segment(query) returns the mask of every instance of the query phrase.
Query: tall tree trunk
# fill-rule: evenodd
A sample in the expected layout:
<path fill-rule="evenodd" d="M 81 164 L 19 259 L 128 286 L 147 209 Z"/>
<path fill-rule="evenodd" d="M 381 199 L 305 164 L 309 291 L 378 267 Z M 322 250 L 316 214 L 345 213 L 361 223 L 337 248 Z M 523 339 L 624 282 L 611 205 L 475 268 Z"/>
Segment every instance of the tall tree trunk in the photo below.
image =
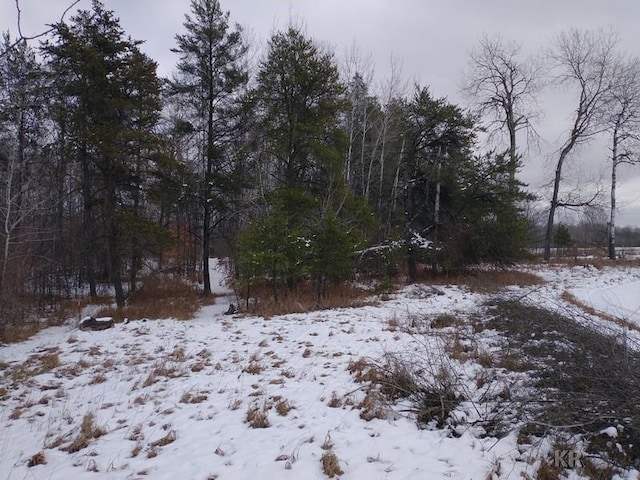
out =
<path fill-rule="evenodd" d="M 121 261 L 118 240 L 119 235 L 116 214 L 117 198 L 114 173 L 110 171 L 106 179 L 107 185 L 107 189 L 104 212 L 107 231 L 107 244 L 109 267 L 109 274 L 112 285 L 115 291 L 115 298 L 117 307 L 119 310 L 125 307 L 125 300 L 121 277 Z"/>
<path fill-rule="evenodd" d="M 412 227 L 414 212 L 413 191 L 413 187 L 415 180 L 415 166 L 412 161 L 411 169 L 407 169 L 405 174 L 406 176 L 404 183 L 404 204 L 405 241 L 407 249 L 407 259 L 409 280 L 414 283 L 417 278 L 417 261 L 415 249 L 413 243 L 413 235 Z"/>
<path fill-rule="evenodd" d="M 379 189 L 378 206 L 378 215 L 382 215 L 382 204 L 384 180 L 385 160 L 386 134 L 386 122 L 383 130 L 383 134 L 381 150 L 380 159 Z"/>
<path fill-rule="evenodd" d="M 517 127 L 514 120 L 513 105 L 508 110 L 507 119 L 507 123 L 509 135 L 509 188 L 511 193 L 514 193 L 516 188 L 516 183 L 515 178 L 518 166 L 517 149 L 516 129 Z"/>
<path fill-rule="evenodd" d="M 613 136 L 612 157 L 611 190 L 610 219 L 608 229 L 608 254 L 610 259 L 616 260 L 615 241 L 616 204 L 616 190 L 618 158 L 618 131 L 616 126 Z"/>
<path fill-rule="evenodd" d="M 11 224 L 11 218 L 13 214 L 13 204 L 12 200 L 13 192 L 13 176 L 15 168 L 15 159 L 9 159 L 7 167 L 8 169 L 8 173 L 5 181 L 4 216 L 4 227 L 3 231 L 4 237 L 2 271 L 0 277 L 0 293 L 2 293 L 7 283 L 7 278 L 6 278 L 9 259 L 12 229 Z"/>
<path fill-rule="evenodd" d="M 366 187 L 365 182 L 366 175 L 365 174 L 365 147 L 366 143 L 367 123 L 367 108 L 365 103 L 363 114 L 363 123 L 361 141 L 360 164 L 361 176 L 360 181 L 361 183 L 360 194 L 364 193 Z"/>
<path fill-rule="evenodd" d="M 345 169 L 345 181 L 348 187 L 353 187 L 350 185 L 351 175 L 351 170 L 353 149 L 354 137 L 355 110 L 355 102 L 351 110 L 351 119 L 349 127 L 349 141 Z"/>
<path fill-rule="evenodd" d="M 549 211 L 545 235 L 544 252 L 544 258 L 547 262 L 550 259 L 555 215 L 559 202 L 559 190 L 562 177 L 562 170 L 564 161 L 575 145 L 576 138 L 572 131 L 572 135 L 570 140 L 561 151 L 555 171 L 553 193 Z"/>
<path fill-rule="evenodd" d="M 211 214 L 209 206 L 205 204 L 204 211 L 202 245 L 202 253 L 203 283 L 204 294 L 211 294 L 211 283 L 209 267 L 210 241 Z"/>
<path fill-rule="evenodd" d="M 83 145 L 80 161 L 82 166 L 83 175 L 82 182 L 83 212 L 84 254 L 81 261 L 85 264 L 87 279 L 86 279 L 89 284 L 90 294 L 91 297 L 97 297 L 95 262 L 96 233 L 93 215 L 93 197 L 91 189 L 91 172 L 89 166 L 86 149 Z"/>
<path fill-rule="evenodd" d="M 439 234 L 440 214 L 441 180 L 441 171 L 442 163 L 440 158 L 441 152 L 441 148 L 439 145 L 438 150 L 437 166 L 436 175 L 436 187 L 434 211 L 434 241 L 435 245 L 432 266 L 432 271 L 436 273 L 439 265 L 438 250 Z"/>
<path fill-rule="evenodd" d="M 136 234 L 132 235 L 130 249 L 131 247 L 129 279 L 129 296 L 135 293 L 137 289 L 136 285 L 141 255 L 141 251 L 139 239 Z M 136 216 L 139 214 L 139 205 L 140 201 L 139 196 L 140 187 L 139 182 L 136 186 L 133 201 L 133 209 Z M 138 179 L 140 173 L 138 169 L 137 175 Z"/>
<path fill-rule="evenodd" d="M 391 206 L 388 213 L 387 228 L 387 235 L 391 231 L 391 227 L 394 211 L 395 213 L 397 201 L 400 171 L 402 166 L 406 143 L 406 140 L 403 134 L 401 148 L 396 168 L 394 180 L 392 188 L 391 199 Z"/>
<path fill-rule="evenodd" d="M 213 86 L 211 82 L 210 86 L 208 110 L 207 137 L 206 167 L 205 172 L 204 203 L 203 231 L 202 240 L 202 254 L 203 284 L 204 294 L 212 294 L 209 266 L 210 245 L 211 235 L 211 208 L 212 187 L 210 183 L 212 182 L 213 164 L 215 154 L 213 141 L 214 133 L 214 98 L 212 90 Z"/>
<path fill-rule="evenodd" d="M 118 246 L 118 230 L 115 216 L 109 222 L 107 238 L 109 254 L 109 262 L 111 283 L 114 288 L 116 304 L 119 310 L 125 306 L 125 299 L 121 276 L 121 264 Z"/>

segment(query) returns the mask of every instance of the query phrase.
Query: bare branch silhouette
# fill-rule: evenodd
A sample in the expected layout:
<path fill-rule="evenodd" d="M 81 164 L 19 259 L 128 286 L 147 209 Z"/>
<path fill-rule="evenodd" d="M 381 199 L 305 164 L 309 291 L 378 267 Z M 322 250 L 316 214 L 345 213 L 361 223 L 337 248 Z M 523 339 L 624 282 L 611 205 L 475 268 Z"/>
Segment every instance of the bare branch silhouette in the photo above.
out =
<path fill-rule="evenodd" d="M 6 55 L 15 47 L 20 43 L 37 39 L 47 35 L 53 31 L 54 27 L 51 25 L 47 25 L 49 28 L 45 31 L 32 35 L 26 35 L 23 33 L 21 24 L 22 18 L 22 12 L 20 6 L 20 0 L 15 0 L 15 4 L 17 12 L 17 28 L 18 36 L 4 51 L 0 52 L 0 58 Z M 60 22 L 63 22 L 66 15 L 72 8 L 80 2 L 80 0 L 74 0 L 64 11 L 60 17 Z"/>

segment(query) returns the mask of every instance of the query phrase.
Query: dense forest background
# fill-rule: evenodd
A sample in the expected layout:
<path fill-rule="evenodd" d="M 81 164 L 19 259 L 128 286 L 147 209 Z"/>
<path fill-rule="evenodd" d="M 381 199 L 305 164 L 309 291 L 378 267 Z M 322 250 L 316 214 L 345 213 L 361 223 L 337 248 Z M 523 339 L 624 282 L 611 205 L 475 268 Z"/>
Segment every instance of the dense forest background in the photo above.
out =
<path fill-rule="evenodd" d="M 36 44 L 4 33 L 0 50 L 0 317 L 3 323 L 23 321 L 36 309 L 55 308 L 61 300 L 86 295 L 97 297 L 108 284 L 120 309 L 137 289 L 142 275 L 155 271 L 199 280 L 205 293 L 212 291 L 207 264 L 210 256 L 230 256 L 236 288 L 250 296 L 252 289 L 267 286 L 274 299 L 304 283 L 313 285 L 320 302 L 328 285 L 353 278 L 357 274 L 392 276 L 403 270 L 414 281 L 423 271 L 453 273 L 477 263 L 507 264 L 526 257 L 539 246 L 548 260 L 553 248 L 596 247 L 616 259 L 616 247 L 640 245 L 640 228 L 615 228 L 616 167 L 635 162 L 640 100 L 640 63 L 617 50 L 614 33 L 569 31 L 556 37 L 547 58 L 521 58 L 518 44 L 487 36 L 470 55 L 465 88 L 469 105 L 456 106 L 421 84 L 410 87 L 395 73 L 382 88 L 373 91 L 370 71 L 357 55 L 341 61 L 327 48 L 294 25 L 273 33 L 260 60 L 252 63 L 242 28 L 232 25 L 216 0 L 193 0 L 182 31 L 175 35 L 176 70 L 172 78 L 158 78 L 156 62 L 140 51 L 140 41 L 129 37 L 114 14 L 96 0 L 89 11 L 82 10 L 59 22 Z M 576 100 L 575 115 L 550 176 L 553 198 L 539 198 L 517 179 L 524 150 L 535 144 L 536 94 L 553 84 L 568 86 Z M 576 148 L 599 136 L 610 140 L 611 189 L 606 203 L 600 192 L 563 190 L 563 166 Z M 566 208 L 578 212 L 572 225 L 556 224 L 556 213 Z"/>

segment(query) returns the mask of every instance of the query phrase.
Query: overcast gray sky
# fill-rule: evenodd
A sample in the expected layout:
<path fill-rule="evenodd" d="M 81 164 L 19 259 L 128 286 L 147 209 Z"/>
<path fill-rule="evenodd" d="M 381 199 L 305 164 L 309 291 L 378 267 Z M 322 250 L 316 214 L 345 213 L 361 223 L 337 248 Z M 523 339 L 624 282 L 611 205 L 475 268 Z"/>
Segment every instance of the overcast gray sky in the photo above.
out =
<path fill-rule="evenodd" d="M 533 53 L 549 45 L 554 35 L 571 27 L 583 29 L 613 28 L 619 32 L 621 50 L 640 56 L 640 2 L 635 0 L 307 0 L 220 0 L 223 8 L 231 12 L 231 20 L 244 26 L 251 33 L 258 45 L 262 45 L 274 30 L 286 27 L 290 18 L 305 26 L 307 34 L 332 47 L 339 59 L 355 43 L 363 54 L 370 55 L 375 65 L 376 82 L 388 77 L 392 55 L 401 61 L 403 76 L 411 84 L 429 85 L 435 97 L 447 96 L 451 102 L 466 106 L 459 92 L 462 74 L 465 69 L 469 51 L 483 34 L 499 34 L 506 39 L 519 41 L 525 52 Z M 145 40 L 144 51 L 159 63 L 161 75 L 170 75 L 177 58 L 169 51 L 174 45 L 174 35 L 183 31 L 182 22 L 190 4 L 189 0 L 103 0 L 106 7 L 116 12 L 125 31 L 135 39 Z M 574 95 L 569 91 L 553 91 L 540 100 L 544 116 L 537 127 L 544 138 L 539 151 L 529 151 L 522 177 L 537 193 L 545 193 L 543 185 L 551 179 L 555 151 L 569 125 Z M 27 35 L 43 31 L 45 24 L 57 20 L 72 0 L 20 0 L 23 33 Z M 640 225 L 640 167 L 623 167 L 619 190 L 619 225 Z M 602 142 L 582 149 L 571 160 L 566 174 L 601 179 L 605 188 L 609 177 L 606 144 Z M 0 0 L 0 29 L 16 31 L 16 0 Z M 79 8 L 90 8 L 91 0 L 81 0 Z"/>

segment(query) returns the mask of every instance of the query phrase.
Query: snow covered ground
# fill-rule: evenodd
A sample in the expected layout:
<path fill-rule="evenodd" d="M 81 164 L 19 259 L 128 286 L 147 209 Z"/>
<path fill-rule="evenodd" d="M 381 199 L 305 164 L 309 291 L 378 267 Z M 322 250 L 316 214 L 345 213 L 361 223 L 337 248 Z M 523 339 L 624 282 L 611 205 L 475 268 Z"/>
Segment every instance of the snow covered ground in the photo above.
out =
<path fill-rule="evenodd" d="M 441 337 L 414 334 L 404 326 L 445 313 L 462 319 L 479 309 L 487 297 L 456 286 L 441 287 L 442 296 L 425 286 L 414 285 L 369 306 L 265 318 L 222 315 L 231 299 L 223 297 L 217 304 L 202 309 L 192 321 L 158 320 L 136 321 L 99 332 L 82 332 L 70 325 L 47 329 L 24 343 L 0 346 L 0 477 L 10 480 L 105 479 L 327 479 L 320 460 L 327 451 L 334 451 L 345 479 L 450 479 L 521 478 L 525 474 L 534 475 L 541 452 L 527 450 L 517 444 L 515 434 L 498 439 L 485 436 L 463 420 L 453 436 L 450 429 L 418 428 L 415 419 L 398 409 L 388 412 L 387 418 L 362 419 L 358 407 L 366 393 L 347 368 L 361 358 L 378 359 L 389 353 L 413 356 L 429 355 Z M 565 289 L 598 309 L 638 320 L 640 268 L 534 267 L 535 271 L 550 282 L 544 286 L 510 288 L 510 294 L 549 308 L 576 308 L 560 299 Z M 472 361 L 455 363 L 463 385 L 473 391 L 479 366 Z M 264 414 L 264 428 L 252 428 L 247 416 Z M 457 414 L 471 418 L 478 413 L 464 403 Z M 476 339 L 481 348 L 491 349 L 490 337 Z M 219 280 L 216 290 L 224 294 L 225 286 Z"/>
<path fill-rule="evenodd" d="M 640 326 L 640 275 L 628 275 L 617 273 L 610 273 L 595 283 L 592 278 L 590 284 L 570 289 L 570 292 L 581 301 L 601 312 L 607 313 L 634 323 Z M 636 278 L 636 281 L 631 281 L 632 278 Z"/>

